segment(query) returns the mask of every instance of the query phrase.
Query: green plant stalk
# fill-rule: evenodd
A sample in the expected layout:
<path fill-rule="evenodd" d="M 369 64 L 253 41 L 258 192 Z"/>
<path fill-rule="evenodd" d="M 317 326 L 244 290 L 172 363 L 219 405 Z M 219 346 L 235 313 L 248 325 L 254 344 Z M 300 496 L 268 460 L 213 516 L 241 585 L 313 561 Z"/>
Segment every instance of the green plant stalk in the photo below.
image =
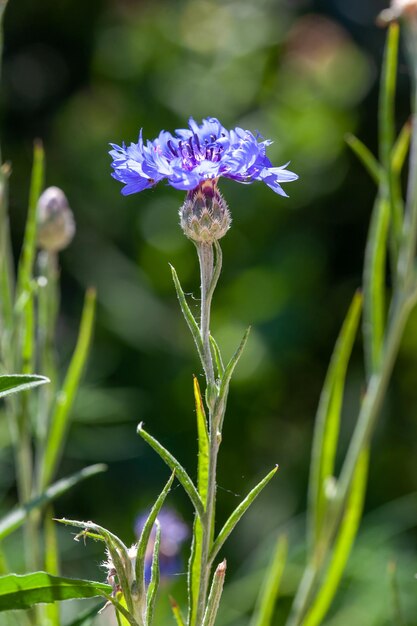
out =
<path fill-rule="evenodd" d="M 406 209 L 403 228 L 403 235 L 399 254 L 397 287 L 393 297 L 388 327 L 386 331 L 380 368 L 371 375 L 352 438 L 343 464 L 338 483 L 336 496 L 329 521 L 327 532 L 320 545 L 320 550 L 307 565 L 295 598 L 287 626 L 299 626 L 302 622 L 326 558 L 340 521 L 355 468 L 362 449 L 370 442 L 394 367 L 406 322 L 417 300 L 416 276 L 414 270 L 414 261 L 416 250 L 417 228 L 417 121 L 414 115 L 410 154 L 410 159 Z M 417 54 L 415 54 L 413 74 L 413 112 L 416 108 L 417 98 Z"/>
<path fill-rule="evenodd" d="M 221 270 L 222 259 L 220 246 L 216 241 L 216 264 L 214 264 L 214 253 L 212 244 L 198 243 L 197 248 L 200 266 L 201 284 L 201 307 L 200 330 L 203 344 L 204 366 L 207 387 L 206 400 L 209 411 L 209 464 L 206 505 L 202 522 L 202 549 L 200 587 L 198 597 L 196 620 L 197 626 L 202 624 L 206 608 L 211 569 L 210 553 L 214 535 L 216 494 L 217 484 L 216 478 L 218 453 L 221 441 L 220 424 L 222 423 L 225 409 L 225 402 L 215 402 L 218 398 L 218 391 L 215 381 L 212 354 L 210 344 L 210 315 L 212 298 Z"/>

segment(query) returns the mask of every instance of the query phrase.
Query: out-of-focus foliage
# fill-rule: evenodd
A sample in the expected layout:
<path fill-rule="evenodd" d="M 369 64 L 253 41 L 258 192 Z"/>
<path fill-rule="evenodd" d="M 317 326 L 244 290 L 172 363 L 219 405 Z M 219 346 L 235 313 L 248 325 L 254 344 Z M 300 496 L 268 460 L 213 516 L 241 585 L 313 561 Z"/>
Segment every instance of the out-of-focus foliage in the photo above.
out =
<path fill-rule="evenodd" d="M 5 22 L 5 54 L 2 91 L 2 158 L 12 162 L 13 175 L 10 182 L 12 229 L 17 246 L 23 229 L 32 138 L 42 136 L 47 154 L 46 183 L 63 187 L 76 217 L 77 234 L 70 248 L 62 254 L 63 314 L 59 324 L 60 360 L 63 371 L 74 342 L 84 288 L 93 284 L 98 289 L 98 319 L 87 379 L 77 399 L 62 471 L 64 475 L 90 462 L 109 462 L 109 472 L 96 480 L 93 493 L 87 484 L 58 503 L 57 514 L 98 521 L 129 540 L 137 513 L 147 508 L 166 479 L 166 469 L 133 432 L 141 419 L 192 473 L 196 442 L 191 373 L 202 374 L 177 303 L 168 263 L 174 263 L 185 290 L 198 297 L 198 273 L 194 250 L 177 225 L 182 193 L 163 187 L 124 199 L 110 173 L 107 142 L 135 141 L 141 126 L 147 138 L 164 129 L 183 127 L 188 117 L 218 116 L 227 127 L 239 124 L 275 140 L 268 153 L 277 166 L 291 158 L 291 168 L 300 175 L 300 182 L 289 189 L 290 200 L 281 200 L 261 185 L 244 186 L 222 180 L 221 187 L 233 214 L 233 227 L 223 241 L 224 269 L 214 303 L 213 331 L 230 356 L 248 324 L 254 328 L 233 382 L 220 459 L 219 528 L 236 505 L 236 494 L 244 494 L 275 461 L 281 465 L 277 478 L 244 519 L 226 548 L 231 573 L 245 556 L 245 564 L 235 577 L 257 577 L 257 567 L 273 544 L 278 528 L 289 527 L 291 548 L 282 587 L 284 597 L 293 593 L 301 565 L 302 525 L 314 415 L 332 347 L 353 292 L 359 283 L 363 249 L 374 190 L 372 183 L 344 147 L 345 133 L 354 132 L 372 146 L 376 137 L 376 82 L 384 38 L 373 24 L 382 3 L 313 2 L 293 3 L 275 0 L 185 0 L 144 2 L 125 0 L 54 1 L 10 0 Z M 399 586 L 405 603 L 410 595 L 416 517 L 410 500 L 400 498 L 417 489 L 415 458 L 417 451 L 416 314 L 409 323 L 394 380 L 371 457 L 366 524 L 350 562 L 348 576 L 328 623 L 390 623 L 388 560 L 397 559 Z M 102 559 L 100 545 L 86 547 L 81 568 L 66 533 L 62 536 L 64 573 L 96 575 L 96 563 Z M 233 585 L 225 593 L 224 623 L 240 622 L 256 595 L 252 581 L 233 598 Z M 356 413 L 362 371 L 355 370 L 355 354 L 347 388 L 346 416 Z M 0 457 L 0 484 L 6 507 L 10 500 L 11 459 L 6 446 Z M 191 507 L 179 489 L 169 495 L 186 520 L 192 521 Z M 407 108 L 407 76 L 404 69 L 400 78 L 399 127 Z M 0 443 L 7 445 L 7 430 L 0 421 Z M 11 546 L 12 560 L 20 567 L 19 551 Z M 231 445 L 232 433 L 238 433 L 239 446 Z M 382 592 L 387 598 L 384 610 L 380 601 Z M 286 613 L 285 597 L 278 611 Z M 174 587 L 185 586 L 181 576 Z"/>

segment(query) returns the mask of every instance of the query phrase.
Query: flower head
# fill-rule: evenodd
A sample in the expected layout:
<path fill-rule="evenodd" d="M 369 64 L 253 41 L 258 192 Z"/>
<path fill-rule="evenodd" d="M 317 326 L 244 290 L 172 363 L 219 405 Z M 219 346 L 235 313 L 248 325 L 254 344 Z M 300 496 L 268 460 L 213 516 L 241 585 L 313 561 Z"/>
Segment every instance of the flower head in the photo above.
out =
<path fill-rule="evenodd" d="M 274 167 L 266 154 L 266 147 L 272 142 L 268 140 L 262 141 L 250 131 L 237 127 L 233 130 L 226 130 L 215 117 L 204 119 L 200 126 L 190 117 L 189 128 L 176 130 L 174 134 L 162 130 L 156 139 L 144 143 L 141 130 L 137 143 L 131 143 L 129 147 L 111 144 L 113 149 L 109 152 L 112 158 L 113 177 L 126 185 L 121 189 L 124 195 L 138 192 L 151 187 L 164 179 L 176 189 L 191 191 L 197 188 L 205 181 L 222 177 L 229 178 L 241 183 L 251 183 L 257 180 L 265 182 L 272 190 L 283 196 L 287 195 L 279 183 L 294 181 L 298 178 L 296 174 L 287 170 L 286 166 Z"/>

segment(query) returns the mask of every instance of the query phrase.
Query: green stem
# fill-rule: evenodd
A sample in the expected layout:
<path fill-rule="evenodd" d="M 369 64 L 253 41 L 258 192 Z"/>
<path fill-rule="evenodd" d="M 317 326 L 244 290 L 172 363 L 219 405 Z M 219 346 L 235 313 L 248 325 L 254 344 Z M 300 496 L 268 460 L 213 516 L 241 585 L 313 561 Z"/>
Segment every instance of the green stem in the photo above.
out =
<path fill-rule="evenodd" d="M 213 292 L 211 288 L 214 270 L 214 257 L 212 244 L 204 243 L 198 243 L 197 248 L 200 266 L 201 286 L 201 307 L 200 330 L 203 344 L 204 368 L 208 387 L 214 383 L 214 372 L 213 363 L 210 346 L 210 317 L 211 303 Z"/>
<path fill-rule="evenodd" d="M 204 360 L 203 365 L 206 377 L 209 415 L 209 441 L 210 445 L 206 508 L 202 523 L 203 532 L 202 545 L 201 572 L 196 621 L 197 626 L 202 624 L 206 608 L 211 570 L 211 565 L 209 557 L 213 541 L 215 520 L 215 509 L 217 482 L 216 478 L 218 453 L 221 440 L 219 429 L 222 422 L 226 404 L 213 401 L 212 392 L 216 394 L 217 399 L 218 392 L 215 382 L 214 370 L 210 342 L 210 315 L 212 298 L 221 270 L 222 258 L 220 246 L 216 241 L 216 264 L 214 265 L 213 244 L 198 243 L 197 246 L 201 278 L 201 313 L 200 330 L 202 339 Z"/>

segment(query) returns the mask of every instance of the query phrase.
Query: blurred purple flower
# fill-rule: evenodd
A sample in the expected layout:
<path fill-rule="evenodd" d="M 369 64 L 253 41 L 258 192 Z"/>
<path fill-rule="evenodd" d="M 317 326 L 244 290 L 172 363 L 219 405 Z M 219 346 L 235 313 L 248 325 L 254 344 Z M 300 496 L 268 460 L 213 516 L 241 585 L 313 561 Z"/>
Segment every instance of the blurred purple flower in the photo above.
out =
<path fill-rule="evenodd" d="M 161 578 L 168 578 L 179 572 L 181 568 L 181 561 L 179 553 L 182 545 L 189 535 L 189 528 L 181 518 L 171 509 L 167 508 L 161 510 L 158 516 L 158 520 L 161 528 L 161 534 L 159 560 Z M 154 525 L 147 548 L 145 559 L 145 577 L 146 583 L 150 583 L 153 550 L 156 533 L 156 526 Z M 136 520 L 135 525 L 135 533 L 138 540 L 148 516 L 149 512 L 139 516 Z"/>
<path fill-rule="evenodd" d="M 250 131 L 237 127 L 233 130 L 227 131 L 216 118 L 205 118 L 200 126 L 190 117 L 188 129 L 177 129 L 174 135 L 163 130 L 155 140 L 144 143 L 141 130 L 137 144 L 131 142 L 130 146 L 111 144 L 113 149 L 110 153 L 114 170 L 112 176 L 125 185 L 122 189 L 122 194 L 126 195 L 138 192 L 153 186 L 165 178 L 173 188 L 184 190 L 193 190 L 206 180 L 226 177 L 241 183 L 251 183 L 257 180 L 265 182 L 272 190 L 281 195 L 287 196 L 279 183 L 293 181 L 299 178 L 296 174 L 285 169 L 288 164 L 275 168 L 266 155 L 266 147 L 272 143 L 270 140 L 261 141 Z"/>

